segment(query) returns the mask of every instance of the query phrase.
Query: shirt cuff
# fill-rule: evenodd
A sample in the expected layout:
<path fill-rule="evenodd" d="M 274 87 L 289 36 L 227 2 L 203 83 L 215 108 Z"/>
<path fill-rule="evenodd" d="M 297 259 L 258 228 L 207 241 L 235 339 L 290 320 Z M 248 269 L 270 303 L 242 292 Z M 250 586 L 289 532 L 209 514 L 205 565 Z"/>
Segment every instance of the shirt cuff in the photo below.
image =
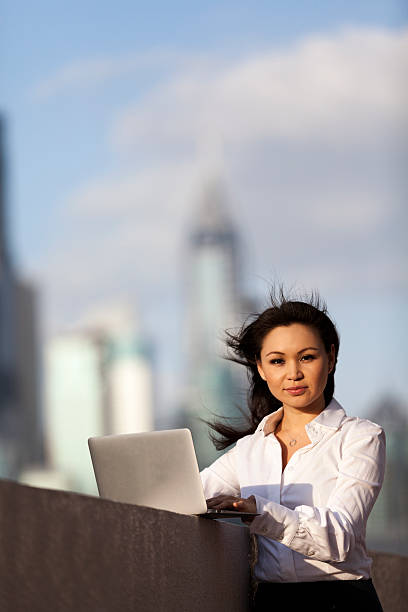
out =
<path fill-rule="evenodd" d="M 250 533 L 260 535 L 280 542 L 289 547 L 296 534 L 299 526 L 299 516 L 297 512 L 289 509 L 279 504 L 270 501 L 258 495 L 254 495 L 256 501 L 257 511 L 260 515 L 253 520 L 250 526 Z"/>

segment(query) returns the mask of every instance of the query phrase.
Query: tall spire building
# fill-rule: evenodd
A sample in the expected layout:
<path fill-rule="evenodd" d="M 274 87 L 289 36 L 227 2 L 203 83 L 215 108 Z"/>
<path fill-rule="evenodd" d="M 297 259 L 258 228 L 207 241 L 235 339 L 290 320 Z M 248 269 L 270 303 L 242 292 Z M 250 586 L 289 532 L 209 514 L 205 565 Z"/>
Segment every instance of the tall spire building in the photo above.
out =
<path fill-rule="evenodd" d="M 224 359 L 225 352 L 224 333 L 226 329 L 235 327 L 241 323 L 241 302 L 238 281 L 238 238 L 225 206 L 225 199 L 221 186 L 217 181 L 206 186 L 190 238 L 189 243 L 187 281 L 187 312 L 186 357 L 189 380 L 189 391 L 186 398 L 187 410 L 187 424 L 192 431 L 199 463 L 202 468 L 216 458 L 217 454 L 208 435 L 208 427 L 201 419 L 211 420 L 216 416 L 235 417 L 240 415 L 236 406 L 242 403 L 242 382 L 234 365 Z"/>

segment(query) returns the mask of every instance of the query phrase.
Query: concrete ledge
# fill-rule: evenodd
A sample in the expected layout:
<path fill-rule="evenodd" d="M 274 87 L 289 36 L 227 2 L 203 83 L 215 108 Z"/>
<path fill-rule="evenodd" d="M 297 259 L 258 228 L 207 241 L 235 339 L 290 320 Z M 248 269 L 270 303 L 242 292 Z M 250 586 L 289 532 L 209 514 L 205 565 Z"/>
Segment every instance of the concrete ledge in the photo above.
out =
<path fill-rule="evenodd" d="M 0 612 L 246 612 L 249 608 L 248 594 L 250 589 L 249 563 L 250 545 L 247 527 L 98 499 L 72 493 L 27 487 L 10 481 L 0 480 Z M 405 612 L 408 600 L 408 557 L 371 552 L 373 559 L 373 579 L 385 612 Z"/>
<path fill-rule="evenodd" d="M 370 551 L 369 555 L 373 558 L 372 575 L 373 581 L 385 612 L 405 612 L 408 608 L 408 557 L 384 553 Z"/>
<path fill-rule="evenodd" d="M 115 502 L 64 492 L 32 488 L 9 481 L 0 481 L 0 611 L 5 612 L 156 612 L 160 611 L 211 612 L 245 612 L 248 608 L 249 574 L 249 539 L 246 527 Z"/>

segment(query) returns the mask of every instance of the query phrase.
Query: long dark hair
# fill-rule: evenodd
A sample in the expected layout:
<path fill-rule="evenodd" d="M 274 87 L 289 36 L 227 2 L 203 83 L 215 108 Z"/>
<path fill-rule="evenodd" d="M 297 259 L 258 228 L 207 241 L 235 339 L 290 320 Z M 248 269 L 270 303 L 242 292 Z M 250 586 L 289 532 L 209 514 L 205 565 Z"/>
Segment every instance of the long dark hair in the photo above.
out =
<path fill-rule="evenodd" d="M 334 365 L 329 374 L 324 392 L 325 406 L 329 404 L 333 396 L 334 390 L 334 377 L 339 347 L 339 335 L 333 322 L 328 316 L 326 303 L 322 300 L 316 291 L 301 299 L 290 299 L 286 297 L 283 288 L 270 292 L 270 306 L 260 314 L 251 315 L 237 333 L 226 331 L 227 359 L 246 366 L 249 383 L 247 399 L 249 414 L 245 415 L 247 423 L 246 427 L 237 428 L 225 419 L 220 419 L 213 422 L 207 422 L 210 427 L 210 437 L 218 450 L 224 449 L 245 435 L 252 434 L 265 416 L 276 410 L 281 406 L 281 402 L 272 395 L 267 385 L 258 372 L 257 366 L 264 338 L 273 329 L 280 326 L 288 326 L 294 323 L 300 323 L 314 328 L 319 334 L 328 354 L 333 344 L 335 351 Z"/>

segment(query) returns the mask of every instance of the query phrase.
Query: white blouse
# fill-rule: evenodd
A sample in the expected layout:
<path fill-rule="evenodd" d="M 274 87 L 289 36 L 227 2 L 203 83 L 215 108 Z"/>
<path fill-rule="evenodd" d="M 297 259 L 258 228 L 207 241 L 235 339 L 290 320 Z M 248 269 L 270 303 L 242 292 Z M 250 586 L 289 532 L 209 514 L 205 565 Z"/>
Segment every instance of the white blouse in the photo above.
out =
<path fill-rule="evenodd" d="M 347 416 L 338 402 L 334 398 L 325 409 L 305 427 L 311 443 L 295 452 L 282 472 L 282 459 L 281 446 L 273 433 L 265 436 L 263 428 L 270 415 L 264 418 L 254 433 L 239 440 L 234 448 L 223 455 L 201 473 L 206 499 L 222 494 L 238 495 L 244 497 L 255 496 L 259 515 L 251 524 L 250 531 L 257 535 L 259 553 L 254 575 L 258 581 L 286 582 L 370 578 L 371 559 L 367 555 L 365 543 L 366 522 L 382 485 L 385 466 L 385 436 L 381 427 L 365 419 Z M 272 414 L 271 422 L 276 427 L 282 417 L 282 407 Z"/>

